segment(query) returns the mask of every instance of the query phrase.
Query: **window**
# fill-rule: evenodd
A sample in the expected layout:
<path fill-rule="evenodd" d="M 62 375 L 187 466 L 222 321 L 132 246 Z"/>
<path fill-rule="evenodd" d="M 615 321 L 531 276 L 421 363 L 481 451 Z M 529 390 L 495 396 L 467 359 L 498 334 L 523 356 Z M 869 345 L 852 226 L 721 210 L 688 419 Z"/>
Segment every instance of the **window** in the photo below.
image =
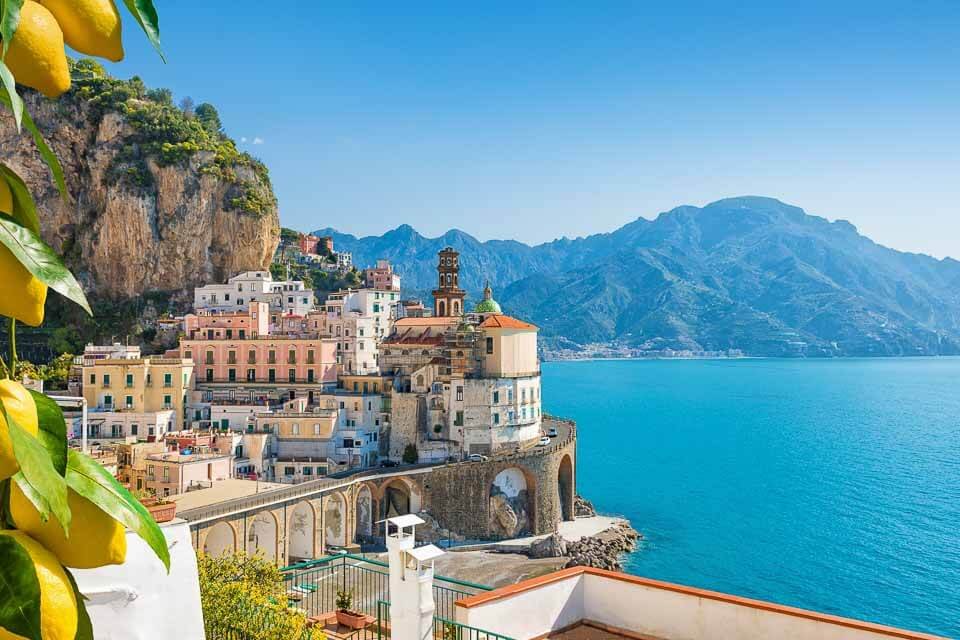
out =
<path fill-rule="evenodd" d="M 463 392 L 464 390 L 462 384 L 461 386 L 457 386 L 456 391 L 456 397 L 457 401 L 463 401 Z"/>
<path fill-rule="evenodd" d="M 129 373 L 127 374 L 126 375 L 126 387 L 132 387 L 134 382 L 134 378 L 133 374 Z"/>
<path fill-rule="evenodd" d="M 295 468 L 291 466 L 285 466 L 284 469 L 284 475 L 291 476 L 295 475 Z"/>
<path fill-rule="evenodd" d="M 128 394 L 125 398 L 125 405 L 127 409 L 132 409 L 133 407 L 133 396 L 129 395 Z"/>
<path fill-rule="evenodd" d="M 454 426 L 463 426 L 464 422 L 464 411 L 457 411 L 455 415 Z"/>
<path fill-rule="evenodd" d="M 89 379 L 90 384 L 92 385 L 96 383 L 96 374 L 90 374 Z"/>
<path fill-rule="evenodd" d="M 241 339 L 245 339 L 246 335 L 245 329 L 239 329 L 239 338 Z"/>
<path fill-rule="evenodd" d="M 492 337 L 486 337 L 486 354 L 491 356 L 494 352 L 494 341 Z"/>
<path fill-rule="evenodd" d="M 268 381 L 272 383 L 276 381 L 276 370 L 272 368 L 268 370 Z"/>
<path fill-rule="evenodd" d="M 493 394 L 493 404 L 499 404 L 499 391 L 494 391 Z"/>
<path fill-rule="evenodd" d="M 206 382 L 212 382 L 214 378 L 214 374 L 213 369 L 206 369 L 205 374 L 205 378 Z"/>
<path fill-rule="evenodd" d="M 291 384 L 292 383 L 296 382 L 296 373 L 295 369 L 289 369 L 288 372 L 288 380 Z"/>
<path fill-rule="evenodd" d="M 255 381 L 255 369 L 248 369 L 247 372 L 246 377 L 247 381 Z"/>
<path fill-rule="evenodd" d="M 102 385 L 105 389 L 110 387 L 110 374 L 104 374 L 103 377 L 103 381 Z"/>
<path fill-rule="evenodd" d="M 232 339 L 233 335 L 232 329 L 227 328 L 225 332 L 226 335 L 224 336 L 228 339 Z"/>
<path fill-rule="evenodd" d="M 307 358 L 306 363 L 309 364 L 314 364 L 315 362 L 314 350 L 310 348 L 307 352 Z"/>
<path fill-rule="evenodd" d="M 228 371 L 228 379 L 231 383 L 232 382 L 236 381 L 236 369 L 232 368 L 231 367 Z"/>
<path fill-rule="evenodd" d="M 320 433 L 321 426 L 318 422 L 313 425 L 313 431 L 314 435 L 320 435 L 321 431 Z"/>
<path fill-rule="evenodd" d="M 268 355 L 268 363 L 271 364 L 275 364 L 276 362 L 276 354 L 275 350 L 269 350 Z"/>
<path fill-rule="evenodd" d="M 155 477 L 155 466 L 153 465 L 148 465 L 147 467 L 147 471 L 148 479 L 152 481 Z"/>
<path fill-rule="evenodd" d="M 164 398 L 163 403 L 165 408 L 171 408 L 172 406 L 172 396 L 170 395 L 164 395 Z"/>
<path fill-rule="evenodd" d="M 303 475 L 311 475 L 312 473 L 312 468 L 310 467 L 303 467 L 302 471 Z"/>
<path fill-rule="evenodd" d="M 111 395 L 104 395 L 103 400 L 103 402 L 104 406 L 109 407 L 113 405 L 113 400 Z"/>
<path fill-rule="evenodd" d="M 130 431 L 131 431 L 131 435 L 136 436 L 138 435 L 138 425 L 136 424 L 131 424 Z"/>
<path fill-rule="evenodd" d="M 495 425 L 500 423 L 500 416 L 498 413 L 494 413 L 493 416 L 493 422 Z"/>
<path fill-rule="evenodd" d="M 313 383 L 315 378 L 313 369 L 309 369 L 307 372 L 307 380 L 309 383 Z"/>
<path fill-rule="evenodd" d="M 296 351 L 294 350 L 289 350 L 288 355 L 288 364 L 295 364 L 296 362 Z"/>
<path fill-rule="evenodd" d="M 248 353 L 248 364 L 255 364 L 256 362 L 256 351 L 251 349 Z"/>
<path fill-rule="evenodd" d="M 236 355 L 236 351 L 232 350 L 228 351 L 228 364 L 236 364 L 237 360 Z M 231 330 L 228 330 L 228 338 L 232 336 L 229 335 L 230 331 Z"/>
<path fill-rule="evenodd" d="M 164 466 L 163 471 L 163 478 L 164 482 L 169 481 L 169 467 Z"/>
<path fill-rule="evenodd" d="M 297 422 L 292 425 L 292 434 L 295 435 L 299 435 L 300 433 L 300 426 Z"/>
<path fill-rule="evenodd" d="M 172 374 L 170 373 L 165 373 L 164 376 L 164 381 L 163 383 L 164 387 L 171 387 L 172 385 Z"/>
<path fill-rule="evenodd" d="M 152 386 L 152 374 L 148 373 L 146 375 L 146 383 L 145 381 L 146 386 Z"/>

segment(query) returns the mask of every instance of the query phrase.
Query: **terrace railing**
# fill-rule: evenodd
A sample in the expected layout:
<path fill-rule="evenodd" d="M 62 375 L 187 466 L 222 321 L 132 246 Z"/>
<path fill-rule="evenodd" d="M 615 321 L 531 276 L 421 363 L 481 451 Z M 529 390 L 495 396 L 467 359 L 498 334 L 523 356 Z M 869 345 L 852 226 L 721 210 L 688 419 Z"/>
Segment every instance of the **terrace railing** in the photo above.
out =
<path fill-rule="evenodd" d="M 372 616 L 378 615 L 378 603 L 389 600 L 389 582 L 388 565 L 383 562 L 350 554 L 338 555 L 300 563 L 283 569 L 288 595 L 296 606 L 306 611 L 308 616 L 316 616 L 336 610 L 337 591 L 351 592 L 353 596 L 352 608 Z M 455 615 L 455 601 L 491 589 L 487 586 L 435 575 L 433 592 L 437 616 L 451 620 Z"/>

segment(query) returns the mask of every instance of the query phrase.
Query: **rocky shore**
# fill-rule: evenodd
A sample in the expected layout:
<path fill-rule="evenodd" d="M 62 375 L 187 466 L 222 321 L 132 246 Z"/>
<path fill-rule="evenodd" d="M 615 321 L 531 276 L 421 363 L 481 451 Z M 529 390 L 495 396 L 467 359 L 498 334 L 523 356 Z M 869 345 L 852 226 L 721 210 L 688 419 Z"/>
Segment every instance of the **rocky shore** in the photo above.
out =
<path fill-rule="evenodd" d="M 619 520 L 611 527 L 595 535 L 581 537 L 579 540 L 571 541 L 566 540 L 558 533 L 533 541 L 525 554 L 531 559 L 552 558 L 568 558 L 563 567 L 585 566 L 618 571 L 622 570 L 622 556 L 634 550 L 641 536 L 626 520 Z"/>

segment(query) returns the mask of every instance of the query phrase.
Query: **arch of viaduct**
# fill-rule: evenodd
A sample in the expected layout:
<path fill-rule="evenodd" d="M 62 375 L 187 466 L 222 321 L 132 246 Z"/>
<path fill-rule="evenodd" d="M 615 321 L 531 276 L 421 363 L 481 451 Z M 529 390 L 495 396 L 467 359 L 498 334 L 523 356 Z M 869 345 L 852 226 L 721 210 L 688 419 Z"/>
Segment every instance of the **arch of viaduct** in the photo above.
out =
<path fill-rule="evenodd" d="M 183 512 L 178 515 L 189 521 L 194 548 L 213 555 L 239 551 L 258 553 L 282 565 L 322 556 L 329 547 L 341 547 L 374 539 L 378 534 L 376 522 L 388 516 L 427 511 L 445 528 L 471 538 L 492 539 L 522 535 L 537 535 L 554 531 L 561 520 L 574 519 L 576 441 L 573 423 L 563 423 L 565 430 L 549 447 L 492 458 L 488 461 L 430 466 L 392 472 L 366 473 L 338 480 L 323 479 Z"/>

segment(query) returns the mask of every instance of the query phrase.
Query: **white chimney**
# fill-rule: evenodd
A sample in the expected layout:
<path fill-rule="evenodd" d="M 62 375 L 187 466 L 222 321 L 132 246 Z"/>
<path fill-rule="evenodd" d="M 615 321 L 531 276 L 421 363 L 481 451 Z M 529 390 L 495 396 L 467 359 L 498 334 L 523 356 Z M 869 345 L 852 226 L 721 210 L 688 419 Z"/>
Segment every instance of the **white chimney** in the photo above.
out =
<path fill-rule="evenodd" d="M 445 552 L 433 545 L 415 547 L 414 527 L 425 522 L 416 515 L 410 514 L 384 520 L 389 563 L 391 640 L 424 640 L 433 636 L 433 618 L 435 610 L 433 595 L 433 560 Z"/>

